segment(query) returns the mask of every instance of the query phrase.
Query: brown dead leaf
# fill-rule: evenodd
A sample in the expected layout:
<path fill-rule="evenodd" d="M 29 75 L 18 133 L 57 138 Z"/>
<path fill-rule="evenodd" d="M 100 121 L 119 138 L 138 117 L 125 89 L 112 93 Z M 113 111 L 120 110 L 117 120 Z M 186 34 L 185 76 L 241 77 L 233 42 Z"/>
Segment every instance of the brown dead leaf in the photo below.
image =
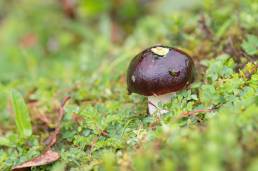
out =
<path fill-rule="evenodd" d="M 25 35 L 24 36 L 20 41 L 20 45 L 24 48 L 30 48 L 37 44 L 38 42 L 38 38 L 36 34 L 34 33 L 29 33 Z"/>
<path fill-rule="evenodd" d="M 73 121 L 77 123 L 81 122 L 82 120 L 83 122 L 83 117 L 75 113 L 73 113 L 72 118 Z"/>
<path fill-rule="evenodd" d="M 48 164 L 53 162 L 59 159 L 60 157 L 59 153 L 55 152 L 50 149 L 46 151 L 46 152 L 35 158 L 26 162 L 16 166 L 13 169 L 12 167 L 12 171 L 20 171 L 29 169 L 31 167 L 39 166 Z"/>
<path fill-rule="evenodd" d="M 76 17 L 76 0 L 60 0 L 60 2 L 63 8 L 64 12 L 66 16 L 72 19 L 75 19 Z"/>
<path fill-rule="evenodd" d="M 53 124 L 51 122 L 51 118 L 50 118 L 45 114 L 46 113 L 38 108 L 40 107 L 38 101 L 39 100 L 27 100 L 27 103 L 29 107 L 30 113 L 33 113 L 32 118 L 32 120 L 40 121 L 40 123 L 44 125 L 45 128 L 46 126 L 46 129 L 51 128 Z M 37 125 L 37 129 L 39 126 L 40 125 Z"/>
<path fill-rule="evenodd" d="M 49 118 L 44 114 L 40 114 L 36 116 L 36 118 L 45 124 L 49 127 L 51 126 L 51 122 Z"/>

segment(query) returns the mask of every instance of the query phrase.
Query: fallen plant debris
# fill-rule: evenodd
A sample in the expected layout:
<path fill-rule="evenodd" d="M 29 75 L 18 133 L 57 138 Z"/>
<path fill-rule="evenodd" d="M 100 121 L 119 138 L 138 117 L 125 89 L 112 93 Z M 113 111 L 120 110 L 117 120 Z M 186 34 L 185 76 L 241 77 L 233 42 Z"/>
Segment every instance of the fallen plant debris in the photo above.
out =
<path fill-rule="evenodd" d="M 73 113 L 72 118 L 73 121 L 77 123 L 80 123 L 83 119 L 84 118 L 75 113 Z"/>
<path fill-rule="evenodd" d="M 48 164 L 53 162 L 59 159 L 60 157 L 59 153 L 51 150 L 52 149 L 49 149 L 41 155 L 31 160 L 19 165 L 14 167 L 12 170 L 13 171 L 20 171 L 27 170 L 32 167 L 40 166 Z"/>
<path fill-rule="evenodd" d="M 36 116 L 36 120 L 37 118 L 39 120 L 47 126 L 50 127 L 51 123 L 50 119 L 44 114 L 39 114 Z"/>
<path fill-rule="evenodd" d="M 183 112 L 178 116 L 182 118 L 191 116 L 195 116 L 199 114 L 200 113 L 205 113 L 214 111 L 214 109 L 202 109 L 198 110 L 185 112 Z"/>
<path fill-rule="evenodd" d="M 61 104 L 58 114 L 57 126 L 56 127 L 54 132 L 49 137 L 46 141 L 47 149 L 49 149 L 56 143 L 58 134 L 60 133 L 61 123 L 63 119 L 65 113 L 64 108 L 65 104 L 69 101 L 70 97 L 65 97 L 62 103 Z"/>
<path fill-rule="evenodd" d="M 204 33 L 204 38 L 207 39 L 212 40 L 213 36 L 213 34 L 211 30 L 207 24 L 207 22 L 206 18 L 204 14 L 203 13 L 200 17 L 199 22 L 201 31 Z"/>
<path fill-rule="evenodd" d="M 57 137 L 60 132 L 61 123 L 63 119 L 65 113 L 64 108 L 65 104 L 67 103 L 70 98 L 71 97 L 65 97 L 59 109 L 58 115 L 58 119 L 55 131 L 49 137 L 47 141 L 47 147 L 44 153 L 37 157 L 23 163 L 14 167 L 13 167 L 12 171 L 20 171 L 28 169 L 32 167 L 46 165 L 55 161 L 59 159 L 60 158 L 60 154 L 59 153 L 52 150 L 51 147 L 56 143 L 57 139 Z"/>
<path fill-rule="evenodd" d="M 207 113 L 216 111 L 213 109 L 198 109 L 200 110 L 189 111 L 183 112 L 180 114 L 178 116 L 175 120 L 175 122 L 177 122 L 181 119 L 190 117 L 191 116 L 196 116 L 201 113 Z"/>
<path fill-rule="evenodd" d="M 60 2 L 62 6 L 64 12 L 66 16 L 70 18 L 71 19 L 75 19 L 77 17 L 76 14 L 76 0 L 60 0 Z"/>

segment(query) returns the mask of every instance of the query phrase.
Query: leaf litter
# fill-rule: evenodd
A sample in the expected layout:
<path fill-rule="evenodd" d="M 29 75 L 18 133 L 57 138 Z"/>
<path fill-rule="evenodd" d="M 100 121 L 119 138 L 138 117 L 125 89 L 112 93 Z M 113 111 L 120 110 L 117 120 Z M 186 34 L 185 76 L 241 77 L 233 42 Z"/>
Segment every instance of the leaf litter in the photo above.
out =
<path fill-rule="evenodd" d="M 52 150 L 51 147 L 57 142 L 57 138 L 60 132 L 62 120 L 63 120 L 65 113 L 65 109 L 64 111 L 65 104 L 69 101 L 70 97 L 65 97 L 63 101 L 60 106 L 58 113 L 58 119 L 57 124 L 55 130 L 49 137 L 45 143 L 47 146 L 46 150 L 39 156 L 36 157 L 30 160 L 16 166 L 12 168 L 12 171 L 20 171 L 27 170 L 32 167 L 40 166 L 49 164 L 56 161 L 60 158 L 60 154 L 59 153 Z"/>

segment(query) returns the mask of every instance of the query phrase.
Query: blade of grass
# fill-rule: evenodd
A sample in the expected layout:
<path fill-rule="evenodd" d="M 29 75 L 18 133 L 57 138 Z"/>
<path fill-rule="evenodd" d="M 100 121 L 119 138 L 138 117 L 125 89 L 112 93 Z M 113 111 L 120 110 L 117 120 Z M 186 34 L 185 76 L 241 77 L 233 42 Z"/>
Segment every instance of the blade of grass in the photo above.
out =
<path fill-rule="evenodd" d="M 13 111 L 15 112 L 15 119 L 17 130 L 21 138 L 26 138 L 30 136 L 31 136 L 32 132 L 31 120 L 29 114 L 28 109 L 24 100 L 23 96 L 16 90 L 12 90 L 11 93 L 11 98 Z"/>

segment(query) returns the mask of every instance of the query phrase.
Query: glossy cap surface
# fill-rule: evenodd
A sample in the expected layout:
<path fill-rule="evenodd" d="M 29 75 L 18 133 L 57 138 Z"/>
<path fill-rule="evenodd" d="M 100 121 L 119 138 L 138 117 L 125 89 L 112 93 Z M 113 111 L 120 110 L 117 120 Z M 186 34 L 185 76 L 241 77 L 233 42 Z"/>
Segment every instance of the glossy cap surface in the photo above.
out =
<path fill-rule="evenodd" d="M 181 50 L 175 48 L 164 46 L 157 45 L 159 46 L 154 46 L 147 49 L 138 54 L 131 62 L 128 69 L 127 77 L 128 93 L 136 93 L 147 96 L 158 95 L 164 94 L 177 91 L 183 89 L 186 85 L 191 83 L 193 79 L 193 74 L 194 64 L 192 58 L 187 54 Z"/>

